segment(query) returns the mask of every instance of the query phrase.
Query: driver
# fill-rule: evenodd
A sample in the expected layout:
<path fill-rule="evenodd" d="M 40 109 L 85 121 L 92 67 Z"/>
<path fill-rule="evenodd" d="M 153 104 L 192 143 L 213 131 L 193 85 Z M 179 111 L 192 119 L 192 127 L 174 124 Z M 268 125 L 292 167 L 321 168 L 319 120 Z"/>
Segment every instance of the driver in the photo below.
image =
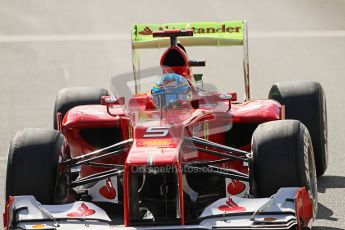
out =
<path fill-rule="evenodd" d="M 192 90 L 187 79 L 175 73 L 169 73 L 162 75 L 160 79 L 155 83 L 151 91 L 151 95 L 153 103 L 156 108 L 164 108 L 168 106 L 176 107 L 184 104 L 188 101 L 188 105 L 192 96 Z"/>

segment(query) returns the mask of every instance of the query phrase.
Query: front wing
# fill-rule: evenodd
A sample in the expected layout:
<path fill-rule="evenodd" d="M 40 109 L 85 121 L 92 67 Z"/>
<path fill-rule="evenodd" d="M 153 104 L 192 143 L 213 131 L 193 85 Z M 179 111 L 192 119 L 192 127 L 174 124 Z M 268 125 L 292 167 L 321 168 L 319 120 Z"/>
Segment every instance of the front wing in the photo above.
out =
<path fill-rule="evenodd" d="M 126 227 L 129 229 L 242 229 L 300 229 L 303 227 L 310 226 L 313 219 L 312 202 L 307 191 L 303 188 L 282 188 L 270 198 L 250 198 L 228 197 L 220 199 L 207 207 L 196 221 L 188 225 L 168 226 L 146 226 Z M 68 204 L 56 205 L 42 205 L 32 196 L 16 196 L 10 198 L 6 206 L 4 217 L 4 222 L 6 229 L 74 229 L 122 229 L 126 226 L 116 224 L 107 214 L 107 213 L 96 205 L 92 203 L 80 201 Z"/>

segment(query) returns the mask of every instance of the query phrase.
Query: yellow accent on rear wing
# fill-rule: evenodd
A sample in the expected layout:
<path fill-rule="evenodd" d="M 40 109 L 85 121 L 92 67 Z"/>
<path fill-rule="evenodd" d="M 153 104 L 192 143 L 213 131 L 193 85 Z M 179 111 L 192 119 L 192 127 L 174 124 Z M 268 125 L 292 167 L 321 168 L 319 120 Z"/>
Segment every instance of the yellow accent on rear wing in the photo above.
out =
<path fill-rule="evenodd" d="M 193 36 L 189 37 L 179 37 L 178 40 L 183 46 L 225 46 L 242 45 L 245 37 L 245 28 L 246 24 L 245 21 L 229 21 L 225 22 L 207 22 L 185 23 L 152 24 L 137 24 L 132 27 L 132 46 L 134 49 L 147 48 L 152 48 L 169 47 L 169 38 L 152 38 L 152 31 L 159 31 L 171 29 L 193 29 Z"/>
<path fill-rule="evenodd" d="M 140 92 L 137 82 L 140 78 L 139 66 L 140 60 L 137 49 L 152 48 L 158 48 L 167 47 L 171 44 L 169 38 L 153 38 L 152 33 L 154 31 L 159 31 L 173 29 L 193 29 L 193 36 L 189 37 L 178 37 L 177 40 L 184 46 L 234 46 L 243 45 L 243 63 L 244 71 L 245 93 L 245 101 L 250 100 L 249 79 L 249 59 L 248 55 L 247 22 L 245 21 L 226 21 L 224 22 L 205 22 L 183 23 L 152 24 L 135 24 L 132 28 L 132 34 L 131 38 L 132 46 L 132 58 L 134 74 L 134 79 L 136 83 L 136 93 Z"/>

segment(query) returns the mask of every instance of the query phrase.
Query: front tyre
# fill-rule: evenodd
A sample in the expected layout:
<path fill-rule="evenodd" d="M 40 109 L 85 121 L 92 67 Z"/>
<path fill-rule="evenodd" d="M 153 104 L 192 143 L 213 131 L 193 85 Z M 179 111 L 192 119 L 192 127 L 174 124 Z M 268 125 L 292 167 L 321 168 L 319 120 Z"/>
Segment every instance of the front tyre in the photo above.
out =
<path fill-rule="evenodd" d="M 59 160 L 63 150 L 66 145 L 66 141 L 62 134 L 55 130 L 37 129 L 25 129 L 16 133 L 10 144 L 8 157 L 6 181 L 6 200 L 9 196 L 26 195 L 32 195 L 40 202 L 46 204 L 54 204 L 54 196 L 57 179 L 57 172 Z"/>
<path fill-rule="evenodd" d="M 279 188 L 286 187 L 305 187 L 309 192 L 313 201 L 314 213 L 317 213 L 317 185 L 316 172 L 314 160 L 312 142 L 307 128 L 300 122 L 296 120 L 280 120 L 261 124 L 254 132 L 252 140 L 252 158 L 250 164 L 250 189 L 252 194 L 258 197 L 268 197 L 277 192 Z"/>

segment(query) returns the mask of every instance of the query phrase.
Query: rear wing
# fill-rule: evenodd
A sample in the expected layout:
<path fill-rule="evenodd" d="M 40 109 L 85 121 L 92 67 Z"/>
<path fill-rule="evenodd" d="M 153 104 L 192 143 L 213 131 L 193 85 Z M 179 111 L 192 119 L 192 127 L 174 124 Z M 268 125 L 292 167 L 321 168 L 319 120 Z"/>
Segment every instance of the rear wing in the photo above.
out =
<path fill-rule="evenodd" d="M 185 46 L 223 46 L 242 45 L 245 38 L 245 21 L 231 21 L 229 22 L 223 22 L 219 23 L 211 22 L 184 23 L 158 24 L 138 24 L 133 26 L 132 31 L 132 46 L 134 49 L 147 48 L 155 48 L 168 47 L 170 44 L 168 38 L 152 38 L 152 31 L 159 31 L 171 29 L 182 29 L 180 30 L 193 29 L 193 37 L 182 37 L 178 40 Z"/>
<path fill-rule="evenodd" d="M 247 21 L 226 21 L 224 22 L 206 22 L 184 23 L 153 24 L 137 24 L 132 27 L 132 34 L 131 38 L 132 46 L 132 56 L 134 75 L 134 79 L 136 82 L 140 79 L 139 70 L 140 70 L 139 63 L 139 54 L 138 49 L 153 48 L 161 48 L 168 47 L 170 44 L 169 38 L 163 37 L 156 38 L 152 36 L 154 31 L 159 31 L 175 29 L 179 29 L 184 30 L 189 29 L 193 29 L 193 36 L 187 37 L 178 37 L 177 40 L 184 46 L 243 46 L 243 64 L 244 70 L 245 92 L 245 100 L 250 100 L 249 81 L 249 61 L 248 54 Z M 136 94 L 140 90 L 136 86 Z"/>

